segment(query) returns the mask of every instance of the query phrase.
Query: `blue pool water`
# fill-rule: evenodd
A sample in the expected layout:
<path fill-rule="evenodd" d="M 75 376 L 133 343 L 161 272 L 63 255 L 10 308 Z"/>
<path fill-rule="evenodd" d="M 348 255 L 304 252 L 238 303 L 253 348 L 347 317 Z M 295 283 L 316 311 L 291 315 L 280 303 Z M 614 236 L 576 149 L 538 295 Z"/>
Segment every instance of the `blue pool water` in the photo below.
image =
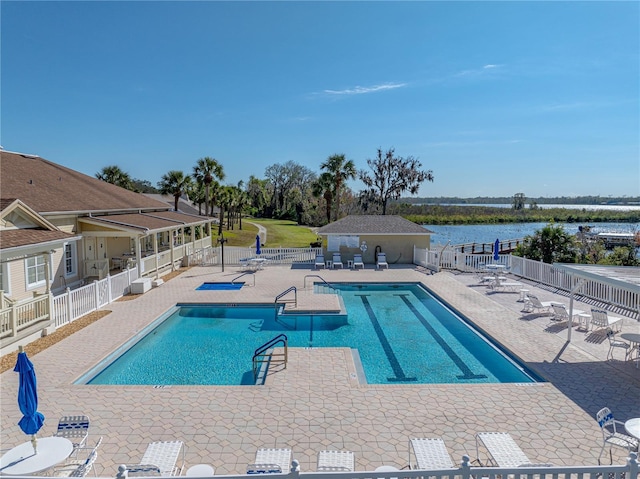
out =
<path fill-rule="evenodd" d="M 203 290 L 212 291 L 210 290 L 220 291 L 237 290 L 241 289 L 244 284 L 244 282 L 233 283 L 229 282 L 225 283 L 221 282 L 215 283 L 217 282 L 205 282 L 200 286 L 195 289 L 198 290 Z"/>
<path fill-rule="evenodd" d="M 281 333 L 287 335 L 289 347 L 349 347 L 357 351 L 367 383 L 373 384 L 476 383 L 493 383 L 534 382 L 533 376 L 489 341 L 480 335 L 466 322 L 418 284 L 337 284 L 348 314 L 320 315 L 288 315 L 276 317 L 273 306 L 178 305 L 174 310 L 161 318 L 107 359 L 108 366 L 99 366 L 100 372 L 91 371 L 77 382 L 90 384 L 203 385 L 230 385 L 253 384 L 252 359 L 254 350 Z"/>

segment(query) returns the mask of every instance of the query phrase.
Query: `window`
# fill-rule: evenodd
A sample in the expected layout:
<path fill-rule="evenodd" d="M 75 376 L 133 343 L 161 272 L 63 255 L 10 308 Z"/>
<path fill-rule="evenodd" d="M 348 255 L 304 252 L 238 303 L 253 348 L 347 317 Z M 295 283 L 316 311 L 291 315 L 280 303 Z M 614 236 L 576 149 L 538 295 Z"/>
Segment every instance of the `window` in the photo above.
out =
<path fill-rule="evenodd" d="M 64 265 L 65 277 L 72 276 L 76 274 L 76 243 L 66 243 L 64 246 Z"/>
<path fill-rule="evenodd" d="M 10 288 L 9 267 L 9 263 L 0 263 L 0 290 L 3 290 L 7 294 L 11 294 Z"/>
<path fill-rule="evenodd" d="M 27 286 L 30 287 L 36 287 L 45 284 L 45 260 L 44 256 L 36 256 L 25 259 L 26 268 Z"/>

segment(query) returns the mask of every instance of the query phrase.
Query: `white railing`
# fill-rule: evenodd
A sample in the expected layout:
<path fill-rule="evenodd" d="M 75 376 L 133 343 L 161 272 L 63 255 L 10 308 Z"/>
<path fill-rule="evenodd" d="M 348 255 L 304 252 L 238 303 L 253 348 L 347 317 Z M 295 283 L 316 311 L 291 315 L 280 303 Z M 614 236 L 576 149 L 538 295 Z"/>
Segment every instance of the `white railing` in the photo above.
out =
<path fill-rule="evenodd" d="M 53 311 L 51 316 L 52 322 L 56 328 L 63 326 L 112 302 L 128 293 L 130 289 L 131 282 L 139 277 L 136 268 L 126 270 L 120 273 L 91 283 L 82 287 L 73 290 L 67 289 L 63 294 L 53 297 Z"/>
<path fill-rule="evenodd" d="M 494 260 L 493 255 L 482 255 L 457 253 L 454 249 L 434 250 L 427 251 L 419 248 L 414 248 L 414 264 L 432 268 L 445 269 L 452 269 L 465 272 L 474 272 L 482 270 L 486 264 L 496 263 L 505 265 L 507 270 L 514 275 L 567 292 L 569 292 L 576 287 L 579 281 L 584 281 L 579 291 L 580 296 L 609 304 L 613 307 L 625 308 L 632 316 L 638 316 L 638 304 L 640 304 L 640 293 L 634 292 L 614 286 L 604 281 L 592 280 L 580 280 L 568 273 L 555 268 L 550 264 L 511 255 L 499 255 L 498 260 Z"/>
<path fill-rule="evenodd" d="M 24 301 L 13 303 L 7 308 L 0 311 L 0 339 L 14 337 L 20 332 L 39 322 L 46 321 L 49 317 L 50 299 L 49 295 L 39 295 Z"/>
<path fill-rule="evenodd" d="M 260 254 L 256 255 L 255 247 L 233 247 L 225 246 L 223 253 L 222 246 L 219 246 L 196 251 L 188 256 L 188 265 L 221 264 L 223 255 L 225 265 L 241 265 L 246 264 L 251 258 L 262 258 L 266 260 L 266 264 L 283 264 L 304 263 L 313 264 L 316 255 L 322 253 L 322 248 L 263 248 Z"/>
<path fill-rule="evenodd" d="M 540 464 L 531 464 L 514 467 L 500 467 L 472 466 L 469 456 L 464 456 L 460 466 L 449 469 L 441 469 L 427 470 L 411 469 L 376 471 L 331 472 L 301 472 L 298 461 L 292 460 L 291 471 L 287 474 L 276 474 L 271 476 L 283 479 L 421 479 L 427 478 L 442 479 L 472 479 L 476 478 L 491 479 L 509 478 L 518 479 L 636 479 L 638 475 L 638 466 L 637 453 L 631 452 L 625 465 L 571 466 L 559 466 Z M 256 475 L 216 475 L 216 477 L 227 479 L 255 479 Z M 115 479 L 123 479 L 127 478 L 126 466 L 120 466 Z"/>
<path fill-rule="evenodd" d="M 109 260 L 84 260 L 83 265 L 83 271 L 84 277 L 97 277 L 101 279 L 105 278 L 109 273 Z"/>

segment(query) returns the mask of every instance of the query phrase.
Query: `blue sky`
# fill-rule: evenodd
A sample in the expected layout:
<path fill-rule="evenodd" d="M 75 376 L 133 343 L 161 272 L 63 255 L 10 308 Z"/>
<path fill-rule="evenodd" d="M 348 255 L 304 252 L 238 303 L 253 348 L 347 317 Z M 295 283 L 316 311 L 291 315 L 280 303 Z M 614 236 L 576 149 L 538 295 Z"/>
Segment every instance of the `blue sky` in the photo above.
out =
<path fill-rule="evenodd" d="M 113 163 L 134 177 L 156 184 L 164 173 L 175 169 L 190 173 L 198 158 L 212 156 L 224 166 L 228 184 L 263 176 L 267 166 L 292 160 L 319 173 L 319 166 L 330 154 L 343 153 L 361 169 L 368 169 L 366 160 L 375 156 L 377 148 L 395 148 L 396 155 L 415 157 L 435 175 L 435 182 L 422 185 L 419 196 L 510 196 L 521 191 L 527 196 L 640 195 L 640 107 L 639 103 L 640 3 L 619 1 L 591 2 L 462 2 L 328 2 L 164 1 L 119 2 L 1 1 L 1 144 L 6 150 L 32 153 L 90 175 Z M 355 180 L 349 184 L 356 192 L 363 186 Z"/>

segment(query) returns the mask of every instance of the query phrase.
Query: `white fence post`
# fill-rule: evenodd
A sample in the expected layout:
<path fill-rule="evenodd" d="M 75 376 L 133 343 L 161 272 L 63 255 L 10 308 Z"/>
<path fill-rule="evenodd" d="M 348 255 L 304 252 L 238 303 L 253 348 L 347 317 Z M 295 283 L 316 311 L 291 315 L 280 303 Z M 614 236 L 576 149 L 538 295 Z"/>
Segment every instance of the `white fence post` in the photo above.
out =
<path fill-rule="evenodd" d="M 95 306 L 95 310 L 96 310 L 100 307 L 99 292 L 98 281 L 96 280 L 95 279 L 92 285 L 94 289 Z"/>
<path fill-rule="evenodd" d="M 107 277 L 107 293 L 108 303 L 110 303 L 113 301 L 112 288 L 112 278 L 110 274 Z"/>
<path fill-rule="evenodd" d="M 12 331 L 11 336 L 14 337 L 17 335 L 18 326 L 17 323 L 17 305 L 18 304 L 14 303 L 11 308 L 11 329 Z"/>
<path fill-rule="evenodd" d="M 71 322 L 72 315 L 71 294 L 71 289 L 67 286 L 66 293 L 66 300 L 65 298 L 66 304 L 67 316 L 65 324 Z"/>

